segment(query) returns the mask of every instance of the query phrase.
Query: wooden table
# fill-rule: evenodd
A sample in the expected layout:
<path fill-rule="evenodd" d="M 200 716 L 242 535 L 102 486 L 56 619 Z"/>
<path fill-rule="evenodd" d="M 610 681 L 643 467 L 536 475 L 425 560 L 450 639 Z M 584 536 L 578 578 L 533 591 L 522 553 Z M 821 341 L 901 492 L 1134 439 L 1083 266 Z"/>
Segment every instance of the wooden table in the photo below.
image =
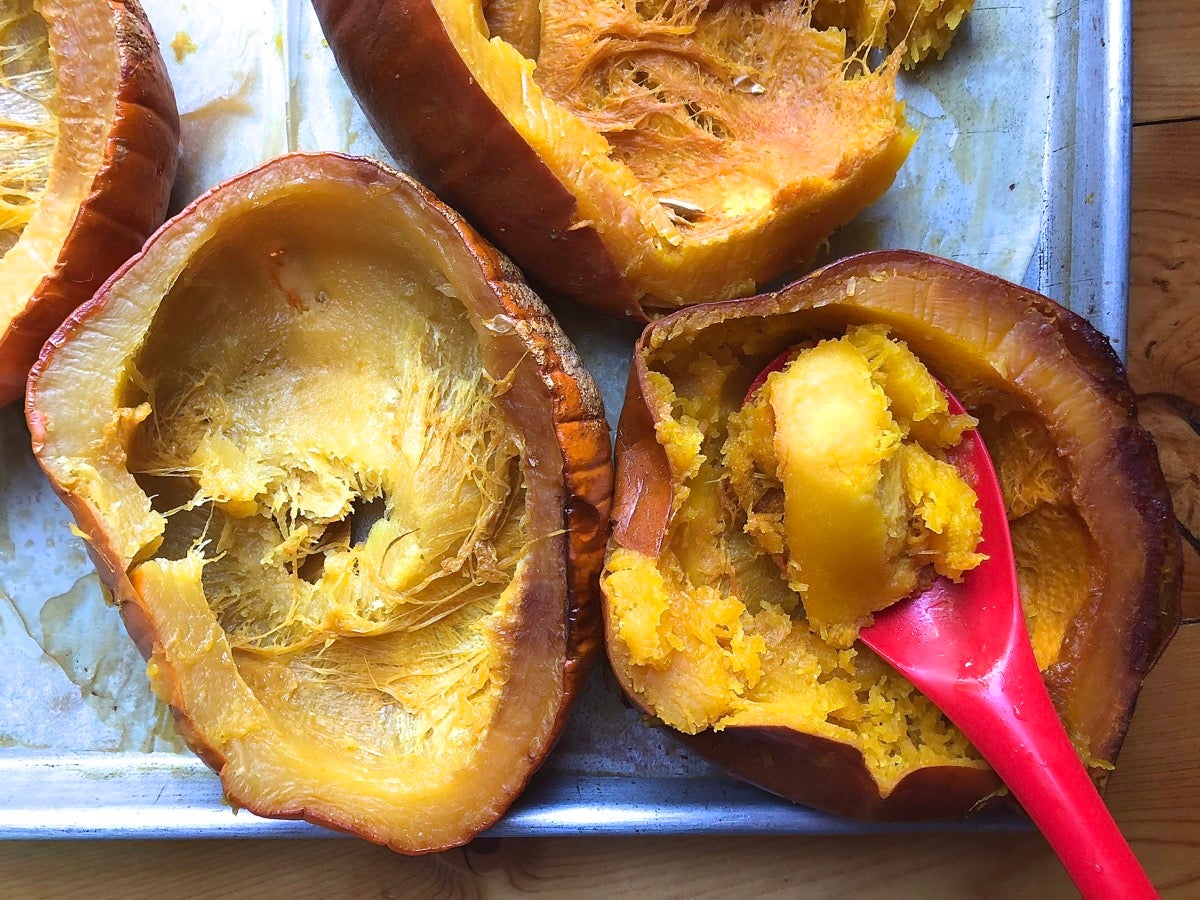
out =
<path fill-rule="evenodd" d="M 380 897 L 558 895 L 714 896 L 1072 896 L 1071 884 L 1039 835 L 954 835 L 852 837 L 549 839 L 478 842 L 467 849 L 412 860 L 354 840 L 23 843 L 0 844 L 0 898 L 70 897 Z M 1200 69 L 1200 4 L 1195 0 L 1150 0 L 1135 8 L 1134 81 L 1133 241 L 1129 375 L 1142 400 L 1143 420 L 1159 440 L 1185 540 L 1185 624 L 1147 682 L 1107 796 L 1117 819 L 1164 896 L 1200 896 L 1200 416 Z"/>

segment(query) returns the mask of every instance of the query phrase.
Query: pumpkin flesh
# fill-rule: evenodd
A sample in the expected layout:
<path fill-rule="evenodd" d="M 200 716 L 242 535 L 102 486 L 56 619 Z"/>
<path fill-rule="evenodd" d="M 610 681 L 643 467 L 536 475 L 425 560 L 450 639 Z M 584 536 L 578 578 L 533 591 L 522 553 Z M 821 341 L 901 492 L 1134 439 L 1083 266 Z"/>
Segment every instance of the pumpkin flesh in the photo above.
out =
<path fill-rule="evenodd" d="M 595 573 L 585 525 L 567 537 L 568 504 L 600 518 L 607 499 L 607 441 L 591 383 L 582 381 L 578 428 L 563 425 L 535 356 L 569 389 L 586 378 L 561 334 L 542 347 L 549 319 L 520 288 L 528 321 L 503 304 L 479 240 L 426 193 L 372 163 L 335 157 L 293 157 L 242 177 L 183 213 L 39 365 L 30 411 L 42 465 L 73 508 L 117 591 L 128 626 L 149 657 L 150 679 L 176 712 L 189 743 L 219 770 L 230 798 L 262 815 L 303 816 L 415 853 L 459 844 L 498 818 L 548 751 L 595 649 L 587 607 Z M 570 356 L 555 364 L 554 345 Z"/>
<path fill-rule="evenodd" d="M 834 337 L 867 323 L 884 325 L 965 403 L 997 463 L 1010 517 L 1023 602 L 1037 660 L 1077 748 L 1100 778 L 1116 754 L 1140 682 L 1178 621 L 1178 540 L 1169 525 L 1169 502 L 1150 442 L 1137 427 L 1113 357 L 1101 355 L 1080 320 L 1021 289 L 919 253 L 873 253 L 843 261 L 776 294 L 679 313 L 649 328 L 638 346 L 618 442 L 618 485 L 640 485 L 639 492 L 617 491 L 615 527 L 603 581 L 610 660 L 633 701 L 689 735 L 697 747 L 738 775 L 798 800 L 870 819 L 939 815 L 964 811 L 998 786 L 977 753 L 928 701 L 860 644 L 841 649 L 822 639 L 775 560 L 744 531 L 746 512 L 732 497 L 722 455 L 730 422 L 757 373 L 782 351 L 805 341 Z M 653 598 L 643 610 L 639 591 Z"/>
<path fill-rule="evenodd" d="M 58 131 L 57 121 L 42 98 L 53 98 L 56 92 L 54 68 L 50 60 L 48 35 L 45 21 L 34 13 L 31 3 L 16 5 L 4 11 L 0 20 L 0 140 L 0 249 L 0 259 L 17 242 L 46 186 L 49 175 L 51 158 Z"/>
<path fill-rule="evenodd" d="M 319 0 L 314 4 L 339 66 L 386 146 L 511 253 L 536 284 L 619 315 L 642 318 L 690 303 L 739 296 L 801 263 L 829 233 L 887 190 L 915 138 L 894 95 L 898 54 L 874 69 L 848 47 L 844 30 L 813 27 L 812 4 L 804 0 L 759 4 L 577 2 L 475 4 L 466 0 Z"/>
<path fill-rule="evenodd" d="M 32 0 L 20 0 L 0 23 L 0 68 L 0 109 L 4 118 L 0 125 L 0 216 L 0 321 L 6 322 L 19 312 L 46 271 L 45 257 L 55 255 L 102 161 L 104 141 L 115 111 L 112 100 L 121 76 L 115 29 L 104 5 L 82 4 L 70 29 L 55 26 L 53 18 L 69 15 L 59 3 L 39 4 L 36 12 Z M 85 69 L 64 64 L 71 54 L 91 53 L 93 68 Z M 42 203 L 54 176 L 54 203 Z M 90 37 L 96 38 L 94 51 L 82 43 Z M 60 121 L 71 121 L 69 129 L 59 129 Z"/>
<path fill-rule="evenodd" d="M 728 492 L 746 518 L 742 530 L 783 567 L 790 588 L 801 597 L 808 622 L 827 644 L 849 648 L 872 614 L 913 593 L 936 574 L 958 580 L 984 558 L 976 552 L 982 533 L 975 493 L 947 457 L 974 419 L 950 414 L 947 399 L 930 374 L 906 346 L 888 338 L 885 329 L 865 327 L 795 352 L 753 390 L 742 408 L 727 418 L 728 437 L 720 455 Z"/>
<path fill-rule="evenodd" d="M 86 0 L 82 2 L 11 0 L 0 14 L 0 404 L 23 393 L 25 378 L 43 343 L 69 312 L 87 299 L 114 269 L 132 255 L 164 217 L 177 162 L 178 122 L 171 88 L 149 25 L 139 7 L 120 0 Z"/>

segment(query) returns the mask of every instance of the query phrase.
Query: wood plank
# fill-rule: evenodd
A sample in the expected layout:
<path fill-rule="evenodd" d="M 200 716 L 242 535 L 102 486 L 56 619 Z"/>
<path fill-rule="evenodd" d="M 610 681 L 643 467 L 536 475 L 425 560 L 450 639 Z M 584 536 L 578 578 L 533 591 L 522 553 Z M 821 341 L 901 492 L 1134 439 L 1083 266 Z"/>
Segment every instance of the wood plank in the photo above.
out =
<path fill-rule="evenodd" d="M 1200 166 L 1200 120 L 1188 122 L 1134 128 L 1131 218 L 1131 277 L 1128 352 L 1130 381 L 1138 392 L 1166 392 L 1200 403 L 1200 292 Z"/>
<path fill-rule="evenodd" d="M 1167 394 L 1143 394 L 1138 399 L 1140 423 L 1153 434 L 1158 445 L 1160 461 L 1170 489 L 1182 544 L 1184 569 L 1181 602 L 1184 618 L 1196 619 L 1200 614 L 1200 474 L 1200 407 L 1178 396 Z"/>
<path fill-rule="evenodd" d="M 599 838 L 483 841 L 461 850 L 409 860 L 356 840 L 28 843 L 0 844 L 0 865 L 6 894 L 13 897 L 88 896 L 102 872 L 103 896 L 152 896 L 225 897 L 231 894 L 288 900 L 334 896 L 401 897 L 582 897 L 608 895 L 670 897 L 775 896 L 965 896 L 1054 898 L 1075 896 L 1061 868 L 1039 835 L 926 834 L 891 836 L 804 838 Z M 1196 736 L 1200 731 L 1200 705 L 1179 701 L 1200 694 L 1200 624 L 1184 626 L 1147 682 L 1107 798 L 1115 815 L 1164 897 L 1193 897 L 1200 891 L 1200 771 L 1196 764 Z"/>
<path fill-rule="evenodd" d="M 1194 164 L 1200 157 L 1200 121 L 1136 127 L 1133 136 L 1131 275 L 1128 350 L 1129 377 L 1134 388 L 1143 398 L 1141 420 L 1158 441 L 1185 539 L 1183 604 L 1185 616 L 1200 617 L 1200 438 L 1186 410 L 1200 403 L 1200 266 L 1200 172 Z"/>
<path fill-rule="evenodd" d="M 1183 626 L 1147 680 L 1106 797 L 1122 829 L 1163 894 L 1190 898 L 1200 895 L 1200 778 L 1200 768 L 1197 764 L 1197 737 L 1200 733 L 1200 705 L 1182 700 L 1200 687 L 1200 623 Z"/>
<path fill-rule="evenodd" d="M 1200 41 L 1200 17 L 1197 13 L 1196 0 L 1152 0 L 1152 2 L 1133 3 L 1133 117 L 1135 122 L 1151 122 L 1200 116 L 1200 55 L 1194 51 Z"/>

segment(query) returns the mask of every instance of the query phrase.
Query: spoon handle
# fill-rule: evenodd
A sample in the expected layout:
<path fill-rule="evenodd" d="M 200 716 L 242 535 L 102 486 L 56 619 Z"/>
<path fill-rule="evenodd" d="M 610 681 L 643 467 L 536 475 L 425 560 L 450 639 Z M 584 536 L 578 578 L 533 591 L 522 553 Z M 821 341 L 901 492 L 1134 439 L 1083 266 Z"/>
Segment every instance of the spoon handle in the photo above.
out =
<path fill-rule="evenodd" d="M 1040 829 L 1085 898 L 1145 898 L 1159 896 L 1125 840 L 1083 766 L 1051 702 L 1027 643 L 1013 647 L 1013 653 L 1028 659 L 1011 659 L 1003 677 L 977 684 L 980 690 L 969 710 L 956 723 L 988 761 Z"/>

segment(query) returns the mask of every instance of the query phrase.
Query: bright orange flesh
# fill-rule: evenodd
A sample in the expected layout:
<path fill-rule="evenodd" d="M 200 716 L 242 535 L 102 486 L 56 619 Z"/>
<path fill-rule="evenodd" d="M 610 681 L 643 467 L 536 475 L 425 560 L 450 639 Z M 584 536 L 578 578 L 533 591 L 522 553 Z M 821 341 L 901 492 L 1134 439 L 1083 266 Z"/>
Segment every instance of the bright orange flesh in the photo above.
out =
<path fill-rule="evenodd" d="M 544 16 L 536 79 L 545 91 L 610 143 L 613 157 L 625 163 L 666 210 L 687 244 L 701 245 L 720 240 L 781 203 L 803 202 L 783 195 L 794 192 L 818 194 L 818 180 L 836 181 L 838 168 L 873 149 L 871 132 L 883 138 L 898 133 L 899 108 L 885 100 L 894 72 L 871 76 L 846 58 L 845 34 L 809 28 L 803 3 L 785 2 L 757 8 L 748 4 L 654 3 L 628 6 L 612 0 L 587 4 L 551 3 Z M 798 183 L 811 178 L 807 191 Z"/>
<path fill-rule="evenodd" d="M 764 266 L 778 267 L 771 244 L 802 231 L 814 243 L 885 190 L 913 140 L 894 95 L 895 65 L 868 73 L 859 60 L 848 58 L 844 32 L 812 28 L 808 0 L 784 0 L 764 6 L 741 2 L 713 4 L 685 0 L 628 4 L 613 0 L 550 3 L 543 5 L 535 83 L 590 131 L 603 137 L 609 161 L 626 167 L 638 186 L 620 205 L 635 204 L 653 242 L 648 252 L 630 250 L 629 276 L 648 304 L 670 306 L 745 293 L 761 280 Z M 813 247 L 791 251 L 801 258 Z"/>
<path fill-rule="evenodd" d="M 747 515 L 746 532 L 756 537 L 765 552 L 785 555 L 789 585 L 802 597 L 807 618 L 823 639 L 838 647 L 849 647 L 871 614 L 912 593 L 932 570 L 955 579 L 982 559 L 975 551 L 981 528 L 973 491 L 941 456 L 974 420 L 949 414 L 946 399 L 927 371 L 904 345 L 888 340 L 884 329 L 863 328 L 798 353 L 782 370 L 771 374 L 746 407 L 731 417 L 723 457 L 731 487 Z M 922 443 L 919 434 L 938 436 Z"/>
<path fill-rule="evenodd" d="M 317 7 L 342 67 L 399 152 L 495 237 L 534 279 L 614 313 L 643 318 L 669 308 L 745 295 L 766 281 L 804 264 L 827 236 L 887 191 L 915 139 L 895 94 L 901 50 L 876 60 L 841 29 L 816 26 L 812 0 L 708 2 L 704 0 L 549 0 L 541 5 L 524 0 L 393 0 L 387 5 L 388 29 L 406 32 L 385 40 L 368 39 L 376 17 L 364 0 L 318 0 Z M 460 76 L 450 85 L 430 84 L 410 58 L 447 55 Z M 464 109 L 461 121 L 442 123 L 429 95 Z M 539 215 L 516 185 L 523 183 L 547 200 Z M 572 264 L 588 273 L 576 283 L 559 271 Z M 445 144 L 479 147 L 450 160 Z M 568 237 L 584 263 L 562 250 Z M 489 169 L 491 148 L 504 168 Z M 404 99 L 406 83 L 422 95 Z"/>

